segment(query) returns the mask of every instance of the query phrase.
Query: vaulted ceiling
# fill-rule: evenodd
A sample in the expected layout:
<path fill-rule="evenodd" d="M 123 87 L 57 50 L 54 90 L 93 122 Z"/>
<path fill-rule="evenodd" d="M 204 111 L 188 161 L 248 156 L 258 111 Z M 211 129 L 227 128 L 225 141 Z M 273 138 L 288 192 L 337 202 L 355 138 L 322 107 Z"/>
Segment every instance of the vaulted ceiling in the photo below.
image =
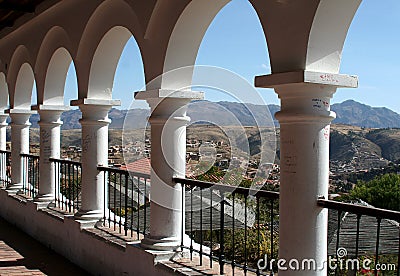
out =
<path fill-rule="evenodd" d="M 28 14 L 34 15 L 37 6 L 46 0 L 0 0 L 0 31 L 5 28 L 9 27 L 13 27 L 15 23 L 19 18 Z"/>

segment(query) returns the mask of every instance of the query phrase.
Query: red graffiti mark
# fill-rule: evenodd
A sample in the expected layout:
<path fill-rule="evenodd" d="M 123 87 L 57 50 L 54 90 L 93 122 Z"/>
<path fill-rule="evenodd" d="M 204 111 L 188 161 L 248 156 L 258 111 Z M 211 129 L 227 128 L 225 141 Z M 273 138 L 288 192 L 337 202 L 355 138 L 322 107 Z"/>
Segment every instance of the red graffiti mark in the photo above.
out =
<path fill-rule="evenodd" d="M 329 140 L 330 134 L 330 129 L 328 126 L 324 128 L 324 133 L 323 133 L 325 140 Z"/>
<path fill-rule="evenodd" d="M 340 82 L 336 79 L 335 78 L 333 74 L 323 74 L 321 75 L 320 76 L 320 77 L 323 81 L 328 82 L 333 82 L 337 83 Z"/>

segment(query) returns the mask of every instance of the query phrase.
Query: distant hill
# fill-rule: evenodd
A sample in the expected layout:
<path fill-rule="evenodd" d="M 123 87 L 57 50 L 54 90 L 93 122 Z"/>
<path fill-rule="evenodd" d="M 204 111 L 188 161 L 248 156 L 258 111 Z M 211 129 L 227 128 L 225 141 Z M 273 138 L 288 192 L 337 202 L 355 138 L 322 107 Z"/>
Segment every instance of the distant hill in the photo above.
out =
<path fill-rule="evenodd" d="M 236 125 L 253 126 L 258 125 L 263 127 L 272 126 L 272 124 L 277 124 L 272 115 L 276 113 L 281 108 L 277 105 L 270 105 L 266 106 L 250 104 L 244 104 L 233 102 L 220 102 L 216 103 L 205 101 L 194 101 L 189 106 L 187 115 L 191 117 L 191 121 L 198 124 L 210 122 L 219 125 Z M 126 118 L 125 127 L 131 129 L 143 128 L 147 121 L 147 118 L 150 114 L 149 110 L 145 109 L 123 110 L 112 108 L 109 113 L 109 116 L 112 121 L 110 125 L 110 129 L 121 129 L 124 125 L 125 118 Z M 76 129 L 80 128 L 79 120 L 81 117 L 81 113 L 79 109 L 65 111 L 60 118 L 63 121 L 62 130 Z M 38 128 L 39 114 L 33 114 L 30 119 L 33 128 Z"/>
<path fill-rule="evenodd" d="M 348 161 L 360 156 L 369 158 L 372 156 L 390 161 L 396 161 L 400 160 L 400 129 L 396 128 L 374 129 L 364 128 L 342 125 L 333 125 L 331 129 L 330 150 L 330 160 L 337 160 Z"/>
<path fill-rule="evenodd" d="M 382 157 L 388 160 L 396 161 L 394 160 L 400 160 L 400 129 L 375 129 L 368 132 L 364 137 L 369 140 L 381 148 L 382 152 Z"/>
<path fill-rule="evenodd" d="M 337 118 L 332 126 L 330 144 L 330 160 L 345 162 L 360 162 L 367 166 L 370 162 L 374 166 L 376 160 L 396 161 L 400 159 L 400 115 L 386 108 L 376 108 L 350 100 L 339 104 L 333 104 L 332 108 L 337 114 Z M 197 137 L 203 136 L 211 138 L 216 132 L 211 128 L 202 126 L 205 122 L 221 126 L 241 125 L 248 126 L 246 130 L 249 140 L 251 154 L 259 154 L 260 150 L 259 136 L 255 130 L 256 121 L 262 127 L 270 127 L 272 122 L 277 125 L 276 119 L 272 121 L 271 115 L 276 113 L 281 108 L 277 105 L 269 105 L 267 110 L 266 106 L 250 104 L 246 105 L 232 102 L 220 102 L 216 103 L 204 101 L 196 101 L 189 104 L 188 114 L 197 126 L 188 130 L 188 136 L 193 135 Z M 111 120 L 109 140 L 111 144 L 121 144 L 122 129 L 125 121 L 125 130 L 132 130 L 128 138 L 136 139 L 140 130 L 146 125 L 150 110 L 143 109 L 127 110 L 112 109 L 109 114 Z M 81 112 L 76 109 L 62 113 L 63 127 L 62 137 L 62 144 L 67 145 L 77 145 L 81 144 L 80 124 Z M 32 128 L 30 137 L 32 142 L 38 142 L 39 138 L 38 123 L 39 115 L 31 115 Z M 279 158 L 279 127 L 277 133 L 277 161 Z M 248 141 L 241 141 L 238 137 L 237 143 L 241 144 Z"/>
<path fill-rule="evenodd" d="M 381 159 L 389 161 L 396 161 L 400 159 L 400 129 L 373 129 L 344 125 L 333 124 L 331 128 L 330 151 L 330 161 L 337 161 L 348 162 L 357 161 L 365 164 L 369 164 L 371 160 L 377 160 Z M 229 142 L 221 129 L 217 127 L 195 125 L 189 127 L 187 133 L 187 138 L 192 138 L 206 140 L 223 140 L 227 145 Z M 248 139 L 251 155 L 256 155 L 260 153 L 260 137 L 256 127 L 246 127 L 246 131 Z M 81 132 L 79 129 L 62 131 L 62 143 L 64 146 L 69 145 L 79 146 L 81 143 Z M 121 144 L 122 129 L 111 129 L 109 132 L 109 141 L 110 145 Z M 266 139 L 271 142 L 267 147 L 267 151 L 275 148 L 274 142 L 276 141 L 276 161 L 278 161 L 280 152 L 279 137 L 280 131 L 276 128 L 276 138 Z M 143 130 L 136 129 L 126 133 L 124 139 L 131 141 L 136 141 L 143 138 Z M 39 143 L 39 130 L 36 128 L 31 130 L 30 135 L 31 143 Z M 261 130 L 268 135 L 273 135 L 273 132 L 268 128 Z M 244 137 L 238 137 L 237 144 L 242 146 L 245 141 L 240 140 Z"/>
<path fill-rule="evenodd" d="M 273 116 L 276 112 L 280 110 L 280 106 L 271 104 L 267 106 L 250 104 L 244 104 L 233 102 L 220 102 L 196 101 L 189 104 L 188 114 L 191 118 L 193 122 L 202 123 L 209 122 L 220 125 L 238 125 L 239 121 L 241 125 L 248 126 L 254 126 L 258 124 L 260 127 L 271 126 L 271 122 L 278 126 L 278 123 Z M 385 107 L 373 107 L 351 100 L 336 104 L 332 104 L 331 109 L 336 112 L 337 117 L 332 123 L 341 124 L 370 128 L 400 128 L 400 115 L 397 113 Z M 149 115 L 149 110 L 143 109 L 137 109 L 129 111 L 125 110 L 121 110 L 113 108 L 108 115 L 112 121 L 110 129 L 122 129 L 127 113 L 129 116 L 126 123 L 126 127 L 130 129 L 134 129 L 142 127 L 146 123 L 146 119 Z M 79 120 L 82 113 L 78 110 L 70 110 L 62 114 L 62 119 L 64 123 L 61 129 L 76 129 L 80 128 Z M 39 115 L 36 114 L 31 117 L 32 128 L 38 128 Z"/>
<path fill-rule="evenodd" d="M 348 100 L 338 104 L 333 104 L 331 107 L 332 110 L 336 112 L 337 116 L 333 123 L 340 124 L 344 124 L 362 127 L 371 128 L 400 128 L 400 115 L 397 113 L 387 108 L 383 107 L 373 107 L 357 102 L 353 100 Z"/>
<path fill-rule="evenodd" d="M 233 102 L 227 102 L 223 101 L 217 103 L 205 101 L 195 101 L 190 104 L 188 110 L 188 116 L 190 116 L 193 122 L 210 122 L 219 125 L 233 125 L 254 126 L 258 125 L 262 127 L 268 127 L 276 124 L 273 115 L 281 108 L 277 105 L 268 105 L 268 106 L 249 104 L 245 104 Z"/>
<path fill-rule="evenodd" d="M 361 153 L 362 155 L 375 156 L 379 158 L 382 157 L 382 153 L 385 149 L 376 144 L 373 140 L 368 139 L 367 137 L 372 130 L 368 129 L 362 129 L 355 127 L 347 127 L 339 125 L 334 125 L 331 127 L 330 142 L 330 159 L 333 160 L 349 161 Z M 392 160 L 391 158 L 387 158 L 385 159 Z M 386 133 L 384 135 L 386 138 Z M 400 136 L 400 133 L 397 134 Z M 399 151 L 400 154 L 400 148 Z"/>

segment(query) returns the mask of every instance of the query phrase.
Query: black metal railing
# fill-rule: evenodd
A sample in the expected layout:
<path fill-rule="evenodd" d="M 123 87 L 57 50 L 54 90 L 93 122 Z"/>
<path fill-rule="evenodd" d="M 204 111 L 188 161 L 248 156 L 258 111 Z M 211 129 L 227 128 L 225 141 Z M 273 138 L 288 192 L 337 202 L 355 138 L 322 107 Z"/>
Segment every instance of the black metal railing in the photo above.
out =
<path fill-rule="evenodd" d="M 122 233 L 126 236 L 134 237 L 139 240 L 141 235 L 146 235 L 148 232 L 150 213 L 149 202 L 149 195 L 150 175 L 146 174 L 113 168 L 99 166 L 98 170 L 104 173 L 104 209 L 103 222 L 104 226 L 112 228 L 115 231 Z"/>
<path fill-rule="evenodd" d="M 224 275 L 224 267 L 227 265 L 231 266 L 232 276 L 237 268 L 242 269 L 244 273 L 253 272 L 259 275 L 273 275 L 277 268 L 267 265 L 259 265 L 259 260 L 264 260 L 265 256 L 272 258 L 277 258 L 279 225 L 278 216 L 278 209 L 279 193 L 262 190 L 256 190 L 188 179 L 175 178 L 174 182 L 182 185 L 182 207 L 186 211 L 181 220 L 186 222 L 182 227 L 181 250 L 189 250 L 191 261 L 194 252 L 198 253 L 200 266 L 205 260 L 212 269 L 214 261 L 219 265 L 219 273 Z"/>
<path fill-rule="evenodd" d="M 22 169 L 23 173 L 22 186 L 22 193 L 27 196 L 33 198 L 37 195 L 39 188 L 39 160 L 40 160 L 39 156 L 30 154 L 20 154 L 20 155 L 22 159 Z"/>
<path fill-rule="evenodd" d="M 10 151 L 6 151 L 0 150 L 0 186 L 2 187 L 6 187 L 11 184 L 11 153 Z"/>
<path fill-rule="evenodd" d="M 68 160 L 50 158 L 50 162 L 53 162 L 55 167 L 55 198 L 54 203 L 56 208 L 60 208 L 61 210 L 73 213 L 77 212 L 81 205 L 81 184 L 82 168 L 82 164 L 79 162 Z"/>
<path fill-rule="evenodd" d="M 329 267 L 331 273 L 335 275 L 356 275 L 356 271 L 360 271 L 366 275 L 400 275 L 400 212 L 376 208 L 369 206 L 365 203 L 355 204 L 346 203 L 328 200 L 322 198 L 317 200 L 319 206 L 329 209 L 330 215 L 329 223 L 328 251 L 331 267 Z"/>

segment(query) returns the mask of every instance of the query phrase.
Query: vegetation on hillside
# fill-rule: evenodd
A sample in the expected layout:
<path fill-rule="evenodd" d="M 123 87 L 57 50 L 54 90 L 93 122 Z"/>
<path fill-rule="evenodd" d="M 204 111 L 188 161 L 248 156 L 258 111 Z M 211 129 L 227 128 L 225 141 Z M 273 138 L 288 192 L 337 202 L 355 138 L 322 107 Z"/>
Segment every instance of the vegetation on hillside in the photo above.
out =
<path fill-rule="evenodd" d="M 367 182 L 363 181 L 359 181 L 355 187 L 350 193 L 350 197 L 354 199 L 360 199 L 374 206 L 375 207 L 393 210 L 400 211 L 400 175 L 395 174 L 391 173 L 393 174 L 388 174 L 377 176 L 372 180 Z"/>

